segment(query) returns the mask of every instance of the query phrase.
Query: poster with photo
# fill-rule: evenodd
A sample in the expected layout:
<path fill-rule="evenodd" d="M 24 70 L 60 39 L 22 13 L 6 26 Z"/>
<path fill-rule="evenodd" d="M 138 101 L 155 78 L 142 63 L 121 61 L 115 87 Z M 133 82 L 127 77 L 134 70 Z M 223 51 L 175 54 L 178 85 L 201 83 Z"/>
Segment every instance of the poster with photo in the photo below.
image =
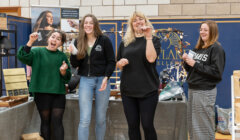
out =
<path fill-rule="evenodd" d="M 62 30 L 68 33 L 69 32 L 78 32 L 79 26 L 79 9 L 69 8 L 61 8 L 61 30 Z"/>
<path fill-rule="evenodd" d="M 47 35 L 51 30 L 56 29 L 60 29 L 60 8 L 46 7 L 31 7 L 32 28 L 32 32 L 38 32 L 39 37 L 38 38 L 34 43 L 33 46 L 36 46 L 43 47 L 47 46 Z"/>
<path fill-rule="evenodd" d="M 68 49 L 70 44 L 73 44 L 78 35 L 79 29 L 79 9 L 71 8 L 61 8 L 61 30 L 65 31 L 66 33 L 67 38 L 66 43 L 63 44 L 63 50 L 68 57 L 69 59 L 70 55 L 69 49 Z"/>
<path fill-rule="evenodd" d="M 39 37 L 38 38 L 34 43 L 33 46 L 38 47 L 46 47 L 47 45 L 47 36 L 50 31 L 56 29 L 60 29 L 66 32 L 67 33 L 76 33 L 78 32 L 79 20 L 79 8 L 73 8 L 53 7 L 48 7 L 36 6 L 32 6 L 31 9 L 32 32 L 38 32 Z"/>

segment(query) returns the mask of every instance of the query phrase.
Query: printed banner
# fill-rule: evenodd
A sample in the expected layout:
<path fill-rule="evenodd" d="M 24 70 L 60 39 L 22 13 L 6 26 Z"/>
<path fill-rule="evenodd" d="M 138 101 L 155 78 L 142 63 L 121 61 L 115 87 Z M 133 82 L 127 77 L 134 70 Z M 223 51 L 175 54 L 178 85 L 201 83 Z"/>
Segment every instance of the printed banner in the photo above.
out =
<path fill-rule="evenodd" d="M 73 32 L 74 34 L 78 33 L 79 19 L 79 9 L 77 8 L 72 8 L 52 7 L 46 7 L 32 6 L 31 8 L 32 28 L 32 32 L 38 32 L 39 38 L 38 36 L 38 40 L 34 42 L 33 46 L 39 47 L 43 47 L 47 46 L 47 34 L 52 30 L 56 29 L 60 29 L 66 32 L 67 34 L 67 39 L 73 40 L 72 39 L 71 37 Z"/>

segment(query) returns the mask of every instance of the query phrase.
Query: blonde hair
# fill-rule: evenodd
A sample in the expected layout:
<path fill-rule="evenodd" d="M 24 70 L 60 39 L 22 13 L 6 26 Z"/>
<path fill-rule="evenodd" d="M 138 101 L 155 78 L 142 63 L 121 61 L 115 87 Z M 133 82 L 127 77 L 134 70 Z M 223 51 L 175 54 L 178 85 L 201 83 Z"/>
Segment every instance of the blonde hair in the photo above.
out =
<path fill-rule="evenodd" d="M 197 43 L 195 47 L 197 49 L 207 48 L 216 42 L 217 42 L 219 34 L 218 31 L 218 27 L 215 21 L 211 20 L 206 20 L 208 21 L 203 21 L 200 26 L 200 29 L 203 24 L 207 24 L 209 28 L 209 37 L 205 45 L 204 42 L 201 37 L 200 35 Z"/>
<path fill-rule="evenodd" d="M 150 21 L 149 20 L 142 12 L 136 11 L 130 16 L 130 17 L 127 24 L 127 29 L 125 34 L 123 38 L 124 45 L 125 47 L 129 45 L 130 43 L 134 42 L 136 37 L 135 36 L 134 30 L 132 24 L 134 19 L 136 19 L 136 17 L 140 17 L 144 19 L 145 19 L 146 25 L 147 26 L 148 26 L 152 27 L 153 30 L 153 27 Z"/>
<path fill-rule="evenodd" d="M 93 25 L 94 27 L 93 28 L 94 36 L 97 37 L 101 35 L 103 35 L 103 34 L 100 28 L 99 23 L 96 17 L 92 14 L 88 14 L 84 16 L 80 24 L 79 35 L 77 45 L 78 52 L 77 54 L 77 58 L 80 59 L 84 58 L 86 55 L 87 50 L 88 46 L 87 41 L 88 43 L 88 39 L 86 34 L 84 30 L 84 24 L 85 20 L 87 17 L 91 17 L 94 25 Z"/>

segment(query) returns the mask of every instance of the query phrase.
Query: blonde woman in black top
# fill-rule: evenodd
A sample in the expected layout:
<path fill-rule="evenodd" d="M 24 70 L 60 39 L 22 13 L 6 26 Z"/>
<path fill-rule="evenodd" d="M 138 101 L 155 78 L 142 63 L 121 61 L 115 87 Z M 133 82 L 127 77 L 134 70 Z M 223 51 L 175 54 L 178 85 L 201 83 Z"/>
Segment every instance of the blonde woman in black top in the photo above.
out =
<path fill-rule="evenodd" d="M 127 119 L 129 130 L 129 140 L 141 140 L 140 127 L 140 120 L 144 129 L 145 140 L 156 140 L 157 138 L 156 132 L 153 124 L 154 120 L 154 116 L 156 108 L 158 101 L 158 91 L 159 81 L 158 74 L 156 68 L 156 60 L 160 52 L 160 47 L 161 47 L 159 39 L 152 34 L 153 29 L 152 25 L 144 14 L 140 12 L 134 12 L 128 21 L 128 25 L 126 33 L 120 45 L 118 50 L 117 61 L 117 67 L 122 70 L 121 79 L 121 83 L 120 87 L 122 99 L 125 115 Z"/>

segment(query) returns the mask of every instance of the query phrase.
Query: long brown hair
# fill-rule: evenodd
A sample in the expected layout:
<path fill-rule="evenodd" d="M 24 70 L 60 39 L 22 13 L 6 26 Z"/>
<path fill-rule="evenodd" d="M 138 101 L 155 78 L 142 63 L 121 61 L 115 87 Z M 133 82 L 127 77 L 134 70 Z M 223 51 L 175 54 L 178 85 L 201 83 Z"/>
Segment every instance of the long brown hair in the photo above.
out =
<path fill-rule="evenodd" d="M 202 24 L 207 24 L 209 28 L 209 37 L 205 45 L 204 42 L 201 37 L 200 35 L 197 43 L 195 47 L 197 49 L 207 48 L 216 42 L 217 42 L 219 34 L 218 31 L 218 27 L 215 21 L 211 20 L 205 20 L 207 21 L 203 21 L 200 26 L 201 29 Z"/>
<path fill-rule="evenodd" d="M 48 10 L 44 11 L 41 13 L 36 21 L 36 22 L 33 28 L 33 32 L 37 32 L 39 29 L 40 28 L 44 29 L 44 27 L 49 26 L 48 21 L 47 23 L 47 18 L 46 18 L 48 13 L 51 13 L 52 15 L 52 12 Z M 52 26 L 51 24 L 50 26 Z"/>
<path fill-rule="evenodd" d="M 94 36 L 97 37 L 103 34 L 100 28 L 99 23 L 96 17 L 92 14 L 88 14 L 84 16 L 80 24 L 79 35 L 77 45 L 78 52 L 77 54 L 77 58 L 80 59 L 84 58 L 86 55 L 87 50 L 88 46 L 88 39 L 86 34 L 84 30 L 84 24 L 85 20 L 87 17 L 91 17 L 94 25 L 93 25 L 94 27 L 93 28 Z"/>

